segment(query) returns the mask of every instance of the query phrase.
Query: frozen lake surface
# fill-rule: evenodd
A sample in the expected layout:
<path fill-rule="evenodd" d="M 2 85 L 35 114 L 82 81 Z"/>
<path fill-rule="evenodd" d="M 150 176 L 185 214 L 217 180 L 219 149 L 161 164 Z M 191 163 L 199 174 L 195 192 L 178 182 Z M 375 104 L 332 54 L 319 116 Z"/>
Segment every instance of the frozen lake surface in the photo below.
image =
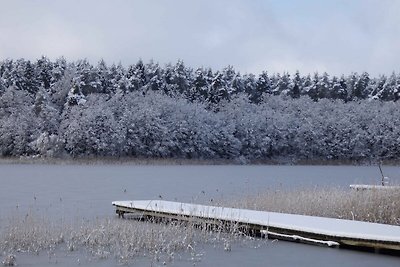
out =
<path fill-rule="evenodd" d="M 28 212 L 43 214 L 55 219 L 76 220 L 115 217 L 114 208 L 110 203 L 115 200 L 123 200 L 160 199 L 196 203 L 208 203 L 212 200 L 238 198 L 256 193 L 269 188 L 277 188 L 328 186 L 340 186 L 346 188 L 351 184 L 362 183 L 379 184 L 380 171 L 376 166 L 187 166 L 85 165 L 56 165 L 0 164 L 0 226 L 11 216 Z M 221 248 L 204 247 L 204 256 L 195 266 L 348 266 L 398 266 L 400 259 L 395 257 L 342 250 L 322 248 L 279 241 L 275 242 L 259 240 L 257 248 L 238 245 L 232 247 L 232 251 L 226 252 Z M 51 266 L 56 264 L 44 256 L 21 255 L 17 258 L 19 266 Z M 400 184 L 400 167 L 383 167 L 385 175 L 390 177 L 392 183 Z M 111 260 L 85 261 L 84 266 L 118 266 L 118 263 Z M 77 259 L 69 255 L 57 259 L 57 266 L 69 266 Z M 183 259 L 174 262 L 171 266 L 185 266 L 194 264 Z M 148 260 L 144 259 L 137 266 L 150 265 Z"/>

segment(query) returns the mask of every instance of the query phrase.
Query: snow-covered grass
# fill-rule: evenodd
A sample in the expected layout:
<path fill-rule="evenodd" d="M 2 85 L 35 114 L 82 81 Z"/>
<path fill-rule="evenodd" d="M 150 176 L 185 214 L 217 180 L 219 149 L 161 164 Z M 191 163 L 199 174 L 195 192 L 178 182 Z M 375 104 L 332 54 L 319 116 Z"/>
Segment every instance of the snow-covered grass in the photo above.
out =
<path fill-rule="evenodd" d="M 210 244 L 222 250 L 230 251 L 232 244 L 238 242 L 251 242 L 252 238 L 244 237 L 234 223 L 224 228 L 209 227 L 210 225 L 200 225 L 192 223 L 172 221 L 157 223 L 150 221 L 125 220 L 116 218 L 100 219 L 70 224 L 66 224 L 52 221 L 47 218 L 41 217 L 34 214 L 29 214 L 25 216 L 15 216 L 9 219 L 8 223 L 0 229 L 0 250 L 5 256 L 23 252 L 37 254 L 44 251 L 50 255 L 59 249 L 69 252 L 78 251 L 85 252 L 97 259 L 114 259 L 123 264 L 128 264 L 139 258 L 147 258 L 152 262 L 157 262 L 161 264 L 167 264 L 177 259 L 200 261 L 203 253 L 201 249 L 204 244 Z"/>
<path fill-rule="evenodd" d="M 238 200 L 227 200 L 222 201 L 221 205 L 228 204 L 234 207 L 268 211 L 325 217 L 354 220 L 396 225 L 400 225 L 400 190 L 370 190 L 358 191 L 333 187 L 335 188 L 317 188 L 295 189 L 291 190 L 279 188 L 275 189 L 269 189 L 256 195 L 248 196 Z"/>

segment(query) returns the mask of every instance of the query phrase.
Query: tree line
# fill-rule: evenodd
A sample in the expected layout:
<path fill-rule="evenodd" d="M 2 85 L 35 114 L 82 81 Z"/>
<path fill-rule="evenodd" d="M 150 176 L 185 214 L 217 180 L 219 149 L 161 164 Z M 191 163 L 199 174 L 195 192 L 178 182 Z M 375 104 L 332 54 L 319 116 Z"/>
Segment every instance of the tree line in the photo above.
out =
<path fill-rule="evenodd" d="M 400 96 L 400 76 L 394 73 L 387 77 L 372 78 L 366 73 L 337 77 L 326 73 L 301 76 L 297 71 L 295 75 L 263 72 L 259 75 L 247 74 L 242 75 L 230 66 L 216 72 L 208 68 L 187 68 L 182 61 L 162 67 L 155 62 L 144 63 L 140 61 L 126 68 L 120 64 L 108 66 L 102 59 L 95 67 L 85 59 L 69 63 L 63 58 L 52 61 L 43 57 L 35 62 L 23 59 L 0 61 L 0 153 L 4 156 L 86 157 L 91 156 L 210 159 L 236 159 L 241 161 L 286 160 L 369 160 L 398 159 L 400 155 L 399 146 L 400 138 L 398 100 Z"/>

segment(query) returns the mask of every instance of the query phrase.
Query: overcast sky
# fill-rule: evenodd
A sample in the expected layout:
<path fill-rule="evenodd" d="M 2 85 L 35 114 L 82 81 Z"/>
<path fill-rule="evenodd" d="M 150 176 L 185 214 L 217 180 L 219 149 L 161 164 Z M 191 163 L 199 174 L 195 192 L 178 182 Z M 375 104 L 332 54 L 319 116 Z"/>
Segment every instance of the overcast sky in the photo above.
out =
<path fill-rule="evenodd" d="M 147 62 L 151 59 L 162 64 L 183 60 L 188 67 L 211 67 L 216 70 L 231 65 L 242 73 L 251 72 L 257 74 L 264 70 L 271 72 L 298 71 L 304 74 L 318 71 L 336 75 L 367 71 L 374 76 L 400 70 L 400 0 L 214 0 L 107 0 L 0 0 L 1 13 L 0 18 L 0 59 L 11 59 L 24 58 L 34 60 L 44 55 L 52 59 L 63 56 L 68 60 L 86 58 L 94 64 L 103 57 L 108 64 L 121 62 L 125 65 L 135 63 L 140 58 Z"/>

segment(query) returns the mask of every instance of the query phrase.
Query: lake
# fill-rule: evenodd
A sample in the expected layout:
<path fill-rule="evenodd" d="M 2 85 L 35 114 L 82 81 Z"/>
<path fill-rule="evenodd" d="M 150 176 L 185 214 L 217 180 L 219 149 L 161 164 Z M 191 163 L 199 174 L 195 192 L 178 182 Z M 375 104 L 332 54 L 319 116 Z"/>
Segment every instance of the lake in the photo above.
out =
<path fill-rule="evenodd" d="M 248 166 L 226 165 L 219 166 L 185 165 L 170 166 L 132 165 L 78 165 L 0 164 L 0 227 L 6 224 L 8 218 L 17 214 L 32 213 L 39 214 L 55 220 L 72 221 L 85 219 L 89 221 L 98 218 L 114 218 L 116 214 L 110 203 L 115 200 L 146 199 L 159 199 L 197 203 L 210 203 L 217 200 L 244 197 L 270 188 L 317 187 L 337 186 L 346 188 L 353 183 L 380 183 L 380 172 L 377 166 Z M 248 245 L 234 244 L 231 251 L 227 252 L 222 248 L 214 248 L 205 244 L 200 261 L 192 262 L 183 257 L 167 265 L 174 266 L 184 266 L 196 264 L 196 266 L 355 266 L 398 266 L 400 259 L 396 257 L 345 250 L 331 249 L 279 241 L 273 242 L 259 239 Z M 83 256 L 79 254 L 61 252 L 56 263 L 44 255 L 35 256 L 23 254 L 17 256 L 18 266 L 69 266 Z M 400 167 L 383 166 L 384 175 L 390 177 L 392 183 L 400 184 Z M 111 259 L 105 260 L 86 260 L 79 263 L 85 266 L 119 266 L 119 264 Z M 136 266 L 150 266 L 149 260 L 139 258 Z"/>

